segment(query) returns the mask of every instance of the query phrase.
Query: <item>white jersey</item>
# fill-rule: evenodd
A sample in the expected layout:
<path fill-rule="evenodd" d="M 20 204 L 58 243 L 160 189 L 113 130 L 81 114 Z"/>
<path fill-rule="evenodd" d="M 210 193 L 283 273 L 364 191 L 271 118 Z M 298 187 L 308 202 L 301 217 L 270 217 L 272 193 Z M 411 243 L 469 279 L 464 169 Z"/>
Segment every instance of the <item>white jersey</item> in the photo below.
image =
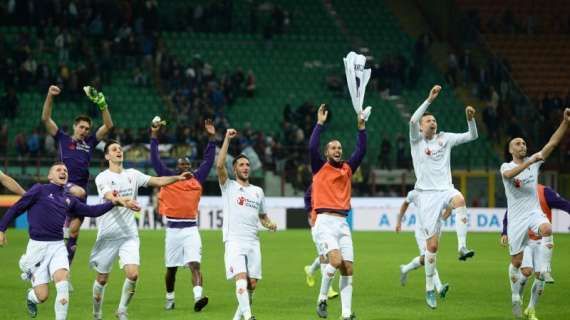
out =
<path fill-rule="evenodd" d="M 258 240 L 259 218 L 259 214 L 265 213 L 265 203 L 264 192 L 260 187 L 252 185 L 243 186 L 234 180 L 228 178 L 224 184 L 220 186 L 222 195 L 223 209 L 223 241 L 234 240 Z"/>
<path fill-rule="evenodd" d="M 104 195 L 109 192 L 115 193 L 121 197 L 127 197 L 136 200 L 139 187 L 146 187 L 151 177 L 142 173 L 135 169 L 125 169 L 118 173 L 113 172 L 108 169 L 99 174 L 95 180 L 101 202 L 105 202 Z M 116 206 L 103 216 L 97 218 L 98 230 L 97 239 L 118 239 L 138 236 L 138 230 L 133 211 L 127 208 Z"/>
<path fill-rule="evenodd" d="M 475 120 L 467 121 L 469 130 L 462 134 L 442 132 L 438 133 L 430 140 L 426 139 L 420 131 L 420 124 L 421 117 L 429 105 L 427 99 L 416 111 L 410 121 L 410 142 L 414 171 L 416 178 L 415 189 L 422 191 L 429 190 L 445 190 L 453 188 L 450 164 L 451 149 L 455 146 L 475 140 L 478 136 Z"/>
<path fill-rule="evenodd" d="M 500 170 L 507 200 L 508 212 L 508 220 L 510 225 L 512 221 L 520 221 L 530 216 L 535 212 L 542 213 L 537 193 L 537 185 L 540 166 L 542 165 L 543 161 L 541 161 L 534 163 L 514 177 L 510 179 L 504 178 L 503 173 L 518 166 L 517 164 L 512 161 L 511 162 L 502 164 Z M 523 160 L 527 161 L 528 157 Z"/>

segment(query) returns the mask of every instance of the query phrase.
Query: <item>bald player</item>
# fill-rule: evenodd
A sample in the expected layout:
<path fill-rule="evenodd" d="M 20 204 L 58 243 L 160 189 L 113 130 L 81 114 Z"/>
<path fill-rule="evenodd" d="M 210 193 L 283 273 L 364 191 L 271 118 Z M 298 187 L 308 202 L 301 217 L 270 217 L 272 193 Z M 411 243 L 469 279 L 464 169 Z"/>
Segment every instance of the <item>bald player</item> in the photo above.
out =
<path fill-rule="evenodd" d="M 323 280 L 317 303 L 317 313 L 319 317 L 324 318 L 328 317 L 327 302 L 327 292 L 337 268 L 341 273 L 339 286 L 342 309 L 342 320 L 350 320 L 356 318 L 352 310 L 352 282 L 354 255 L 351 233 L 346 218 L 351 208 L 350 204 L 352 183 L 351 179 L 353 174 L 358 168 L 366 152 L 366 143 L 367 139 L 364 121 L 361 114 L 357 115 L 357 145 L 350 159 L 346 161 L 342 159 L 343 152 L 341 143 L 337 140 L 331 140 L 326 145 L 323 159 L 319 150 L 321 133 L 324 129 L 328 114 L 326 107 L 323 103 L 318 109 L 317 122 L 313 130 L 309 144 L 309 153 L 313 177 L 312 182 L 312 196 L 313 206 L 317 216 L 315 223 L 315 234 L 320 249 L 320 253 L 327 256 L 328 262 L 324 269 Z"/>
<path fill-rule="evenodd" d="M 554 279 L 550 275 L 550 262 L 552 255 L 553 246 L 552 235 L 549 237 L 542 237 L 529 230 L 528 235 L 529 239 L 523 253 L 523 260 L 521 266 L 521 271 L 526 277 L 530 277 L 534 272 L 535 278 L 532 286 L 530 299 L 527 307 L 523 314 L 530 320 L 537 320 L 535 308 L 538 302 L 539 297 L 544 293 L 544 283 L 554 283 Z M 570 213 L 570 202 L 548 187 L 538 184 L 537 189 L 538 197 L 541 208 L 550 222 L 552 222 L 552 209 L 558 209 Z M 503 221 L 503 230 L 501 236 L 501 245 L 506 246 L 508 243 L 507 229 L 508 225 L 507 211 L 504 216 Z"/>
<path fill-rule="evenodd" d="M 53 136 L 58 146 L 58 154 L 59 160 L 65 163 L 69 171 L 69 183 L 66 187 L 66 189 L 85 203 L 87 195 L 87 187 L 89 179 L 89 168 L 91 157 L 97 144 L 106 137 L 109 132 L 114 126 L 108 106 L 102 93 L 95 91 L 92 87 L 87 87 L 86 93 L 91 101 L 97 105 L 101 112 L 103 121 L 103 125 L 93 134 L 91 130 L 92 122 L 90 117 L 83 115 L 77 116 L 74 121 L 73 128 L 73 134 L 70 136 L 59 128 L 55 121 L 51 118 L 54 98 L 61 93 L 61 89 L 54 85 L 50 86 L 43 106 L 42 117 L 47 133 Z M 69 228 L 69 238 L 66 244 L 68 252 L 69 263 L 72 263 L 76 250 L 80 227 L 83 220 L 82 216 L 75 217 L 69 216 L 67 221 Z"/>
<path fill-rule="evenodd" d="M 550 237 L 552 233 L 552 225 L 541 209 L 537 193 L 538 176 L 540 167 L 560 143 L 564 136 L 570 123 L 570 108 L 566 108 L 560 125 L 543 148 L 538 152 L 527 158 L 527 146 L 524 138 L 516 137 L 509 142 L 509 152 L 513 158 L 511 162 L 502 164 L 500 170 L 507 200 L 508 214 L 508 224 L 507 231 L 509 250 L 511 261 L 509 268 L 509 277 L 511 285 L 513 315 L 518 318 L 522 317 L 522 295 L 528 276 L 522 273 L 520 269 L 523 261 L 525 248 L 528 244 L 528 230 L 542 237 Z"/>
<path fill-rule="evenodd" d="M 205 129 L 209 140 L 204 152 L 204 162 L 194 171 L 188 158 L 184 157 L 177 160 L 176 172 L 167 168 L 160 159 L 158 147 L 159 143 L 158 136 L 161 124 L 157 123 L 151 126 L 151 161 L 154 169 L 158 176 L 170 176 L 185 172 L 192 173 L 192 178 L 169 185 L 161 188 L 158 197 L 159 205 L 158 212 L 165 217 L 167 222 L 165 244 L 165 263 L 167 268 L 165 277 L 166 291 L 166 299 L 165 310 L 172 310 L 175 306 L 175 281 L 178 267 L 188 267 L 192 274 L 192 280 L 194 299 L 194 311 L 199 312 L 208 304 L 208 297 L 203 294 L 203 280 L 200 269 L 202 250 L 201 238 L 197 228 L 198 206 L 202 193 L 203 185 L 213 164 L 215 153 L 215 128 L 211 120 L 205 120 Z"/>

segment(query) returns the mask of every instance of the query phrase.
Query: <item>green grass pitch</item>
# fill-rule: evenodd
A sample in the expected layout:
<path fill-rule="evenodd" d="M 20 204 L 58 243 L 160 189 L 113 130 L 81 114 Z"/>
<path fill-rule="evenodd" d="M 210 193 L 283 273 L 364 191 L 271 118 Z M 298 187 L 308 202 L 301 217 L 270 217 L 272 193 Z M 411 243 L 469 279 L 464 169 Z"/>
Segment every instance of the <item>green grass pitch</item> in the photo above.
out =
<path fill-rule="evenodd" d="M 398 266 L 411 260 L 418 253 L 412 233 L 388 233 L 354 232 L 353 237 L 356 257 L 354 281 L 353 309 L 359 319 L 511 319 L 509 286 L 507 277 L 508 255 L 506 249 L 499 246 L 497 234 L 469 234 L 469 245 L 476 250 L 475 258 L 466 262 L 458 261 L 456 255 L 456 238 L 454 233 L 444 233 L 438 259 L 438 268 L 442 281 L 450 283 L 451 288 L 445 301 L 438 300 L 438 309 L 429 311 L 424 301 L 424 270 L 420 269 L 411 273 L 406 287 L 400 287 Z M 237 306 L 234 283 L 225 280 L 221 231 L 202 231 L 204 288 L 211 302 L 201 313 L 194 313 L 190 276 L 188 270 L 179 270 L 176 289 L 176 309 L 168 312 L 163 310 L 165 290 L 163 257 L 164 231 L 141 231 L 141 271 L 136 293 L 129 307 L 130 319 L 231 319 Z M 311 262 L 315 255 L 315 249 L 308 230 L 292 230 L 274 233 L 262 233 L 263 277 L 254 296 L 253 310 L 258 320 L 301 319 L 317 319 L 315 309 L 318 287 L 308 288 L 304 279 L 303 266 Z M 27 232 L 8 230 L 8 245 L 0 250 L 0 319 L 27 319 L 24 295 L 29 284 L 20 280 L 17 262 L 27 243 Z M 553 274 L 557 283 L 547 286 L 537 308 L 537 316 L 541 319 L 570 319 L 570 308 L 566 295 L 570 287 L 570 235 L 555 235 L 556 249 L 553 260 Z M 87 265 L 88 257 L 95 238 L 95 231 L 82 231 L 77 254 L 72 269 L 72 282 L 75 289 L 70 298 L 69 319 L 91 319 L 91 289 L 95 274 Z M 106 290 L 103 310 L 105 319 L 113 319 L 124 277 L 116 263 Z M 38 319 L 53 319 L 53 299 L 56 291 L 51 285 L 49 300 L 39 307 Z M 340 301 L 336 299 L 329 302 L 329 319 L 337 319 L 340 315 Z M 531 282 L 526 287 L 525 304 L 528 300 Z M 338 280 L 333 285 L 338 289 Z"/>

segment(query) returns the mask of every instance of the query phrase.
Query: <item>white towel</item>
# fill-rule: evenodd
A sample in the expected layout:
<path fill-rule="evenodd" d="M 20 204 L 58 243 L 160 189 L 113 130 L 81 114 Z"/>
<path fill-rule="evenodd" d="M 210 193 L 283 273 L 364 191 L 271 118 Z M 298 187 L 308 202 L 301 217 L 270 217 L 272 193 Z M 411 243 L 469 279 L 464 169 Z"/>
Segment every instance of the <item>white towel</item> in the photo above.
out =
<path fill-rule="evenodd" d="M 365 69 L 366 57 L 362 55 L 359 55 L 352 51 L 342 60 L 344 61 L 347 83 L 354 110 L 359 115 L 367 122 L 371 112 L 371 107 L 369 106 L 363 111 L 362 107 L 367 83 L 370 79 L 371 71 L 369 68 Z"/>

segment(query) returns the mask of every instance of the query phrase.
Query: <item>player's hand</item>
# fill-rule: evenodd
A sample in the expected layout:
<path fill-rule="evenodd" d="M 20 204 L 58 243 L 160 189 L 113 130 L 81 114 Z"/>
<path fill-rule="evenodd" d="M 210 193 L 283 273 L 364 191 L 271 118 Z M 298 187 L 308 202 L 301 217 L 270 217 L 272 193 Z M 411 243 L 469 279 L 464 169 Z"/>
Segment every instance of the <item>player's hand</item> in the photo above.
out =
<path fill-rule="evenodd" d="M 534 163 L 544 160 L 544 158 L 542 152 L 536 152 L 531 156 L 529 160 L 531 164 Z"/>
<path fill-rule="evenodd" d="M 237 136 L 237 131 L 235 129 L 231 128 L 229 128 L 228 130 L 227 128 L 226 134 L 226 138 L 231 140 L 232 139 Z"/>
<path fill-rule="evenodd" d="M 321 125 L 322 125 L 326 122 L 328 115 L 328 111 L 325 104 L 321 104 L 318 110 L 317 115 L 317 123 Z M 359 115 L 358 115 L 359 117 L 361 116 Z"/>
<path fill-rule="evenodd" d="M 563 115 L 564 121 L 565 121 L 569 123 L 570 123 L 570 108 L 565 108 L 564 113 L 564 117 Z"/>
<path fill-rule="evenodd" d="M 52 85 L 51 85 L 48 90 L 48 96 L 56 96 L 60 94 L 61 93 L 61 89 L 59 87 Z"/>
<path fill-rule="evenodd" d="M 7 240 L 4 232 L 0 231 L 0 247 L 2 247 L 7 244 Z"/>
<path fill-rule="evenodd" d="M 396 233 L 399 233 L 401 230 L 401 224 L 399 221 L 396 225 L 395 229 Z"/>
<path fill-rule="evenodd" d="M 442 88 L 440 85 L 435 85 L 430 91 L 428 98 L 428 100 L 431 104 L 437 98 Z"/>
<path fill-rule="evenodd" d="M 474 108 L 471 106 L 467 106 L 465 109 L 466 117 L 467 115 L 467 120 L 470 121 L 473 119 L 476 112 L 475 108 Z"/>
<path fill-rule="evenodd" d="M 205 129 L 208 136 L 210 138 L 215 136 L 215 128 L 212 120 L 210 119 L 206 119 L 205 122 Z"/>
<path fill-rule="evenodd" d="M 162 126 L 160 122 L 153 122 L 151 125 L 150 130 L 151 128 L 151 135 L 153 138 L 157 138 L 161 127 Z"/>
<path fill-rule="evenodd" d="M 361 113 L 357 115 L 357 125 L 359 130 L 361 130 L 365 129 L 365 119 L 364 121 L 363 117 L 362 113 Z"/>
<path fill-rule="evenodd" d="M 501 235 L 500 240 L 500 242 L 501 246 L 506 247 L 508 243 L 508 236 L 506 235 Z"/>
<path fill-rule="evenodd" d="M 267 226 L 266 226 L 269 230 L 274 232 L 277 231 L 277 226 L 276 224 L 272 222 L 268 222 Z"/>
<path fill-rule="evenodd" d="M 193 176 L 194 175 L 190 172 L 185 172 L 181 173 L 178 177 L 178 179 L 179 181 L 191 179 Z"/>

